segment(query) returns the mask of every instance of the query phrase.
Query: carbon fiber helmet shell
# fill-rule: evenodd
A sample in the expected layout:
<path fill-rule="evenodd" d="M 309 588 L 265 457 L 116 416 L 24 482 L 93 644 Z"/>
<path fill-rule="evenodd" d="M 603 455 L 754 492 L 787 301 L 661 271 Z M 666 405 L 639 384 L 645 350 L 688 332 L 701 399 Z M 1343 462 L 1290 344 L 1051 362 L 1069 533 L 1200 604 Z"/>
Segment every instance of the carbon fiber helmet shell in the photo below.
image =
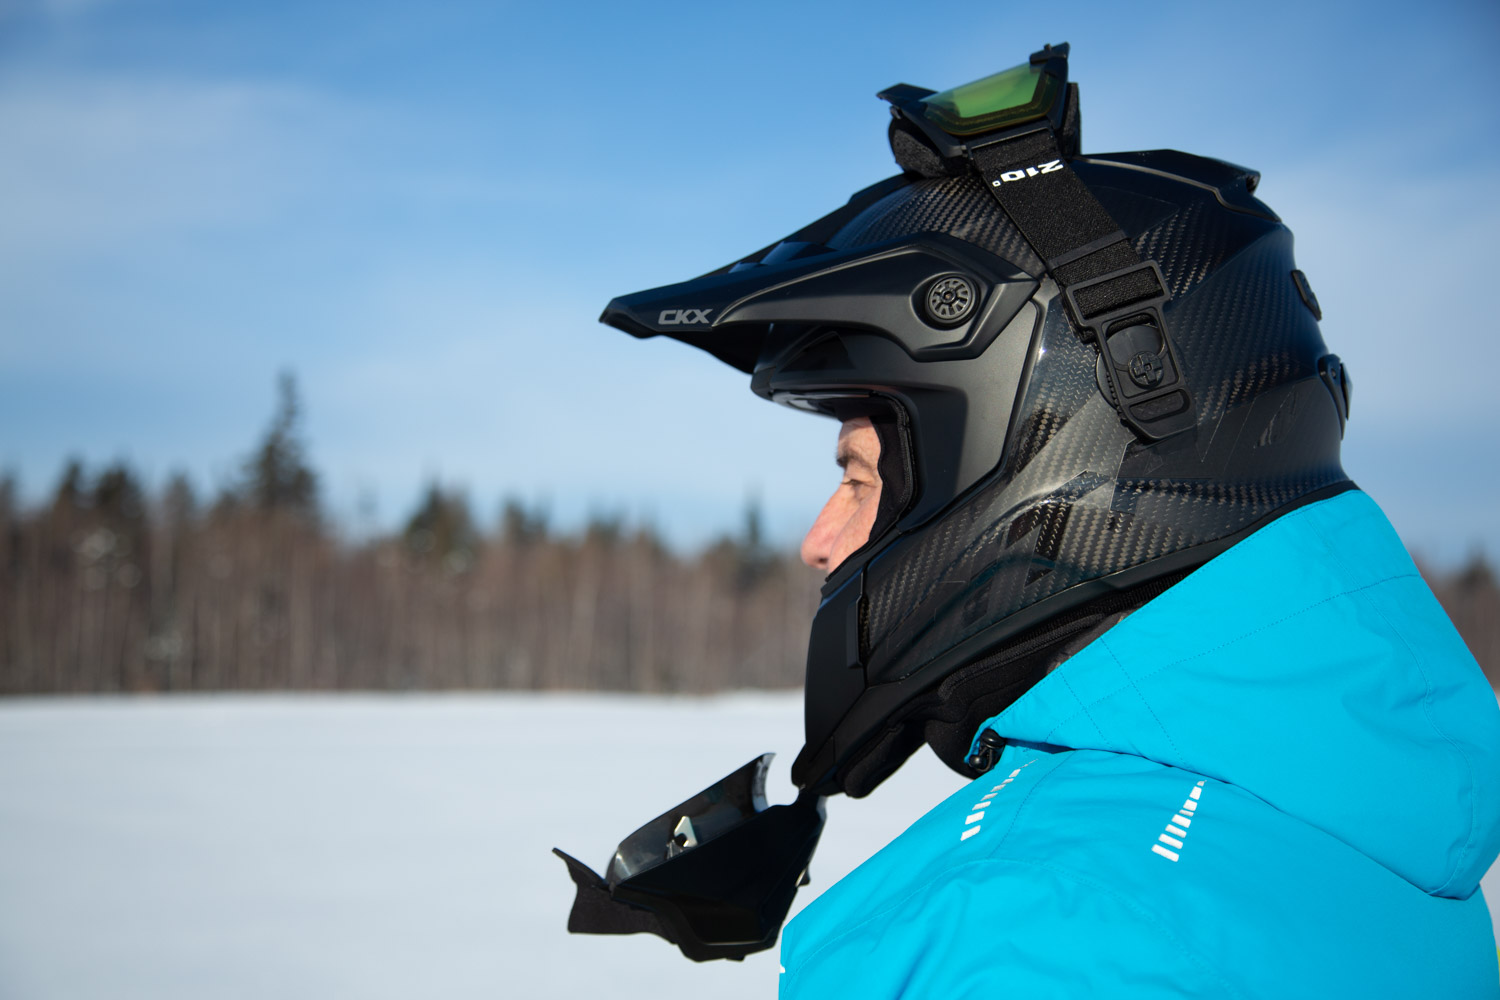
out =
<path fill-rule="evenodd" d="M 810 637 L 806 689 L 806 742 L 791 772 L 799 787 L 866 795 L 925 741 L 958 772 L 974 774 L 963 758 L 975 727 L 1035 684 L 1065 651 L 1282 512 L 1350 485 L 1338 459 L 1349 394 L 1338 358 L 1328 354 L 1293 259 L 1291 232 L 1253 194 L 1259 175 L 1233 165 L 1171 150 L 1076 157 L 1070 165 L 1128 236 L 1142 259 L 1156 261 L 1171 297 L 1162 310 L 1197 416 L 1192 429 L 1151 442 L 1122 423 L 1104 376 L 1102 350 L 1075 329 L 1043 264 L 976 176 L 899 175 L 856 194 L 847 205 L 762 251 L 698 279 L 615 299 L 601 319 L 637 336 L 666 335 L 693 344 L 752 375 L 752 389 L 765 398 L 838 418 L 865 413 L 883 416 L 882 448 L 900 450 L 900 470 L 869 542 L 828 576 Z M 975 304 L 960 323 L 943 323 L 923 307 L 933 285 L 955 276 L 972 286 Z"/>

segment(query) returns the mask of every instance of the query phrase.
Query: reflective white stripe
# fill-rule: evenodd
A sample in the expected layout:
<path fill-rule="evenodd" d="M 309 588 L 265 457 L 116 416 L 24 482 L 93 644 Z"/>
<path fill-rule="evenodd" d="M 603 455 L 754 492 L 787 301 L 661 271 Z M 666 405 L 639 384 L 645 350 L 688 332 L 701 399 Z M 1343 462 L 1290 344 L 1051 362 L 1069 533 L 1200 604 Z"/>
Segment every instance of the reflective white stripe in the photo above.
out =
<path fill-rule="evenodd" d="M 976 834 L 980 831 L 981 827 L 977 825 L 967 828 L 961 835 L 960 840 L 963 841 Z"/>
<path fill-rule="evenodd" d="M 786 971 L 784 965 L 779 965 L 779 970 L 780 974 L 785 974 Z"/>
<path fill-rule="evenodd" d="M 981 820 L 985 817 L 983 812 L 977 812 L 968 816 L 965 821 L 965 824 L 971 824 Z"/>
<path fill-rule="evenodd" d="M 1012 779 L 1019 775 L 1021 769 L 1013 770 L 1009 776 Z"/>
<path fill-rule="evenodd" d="M 1201 796 L 1201 789 L 1206 786 L 1204 781 L 1199 781 L 1189 791 L 1189 798 L 1185 800 L 1179 811 L 1166 826 L 1166 832 L 1158 836 L 1159 843 L 1152 845 L 1152 851 L 1175 862 L 1179 860 L 1179 854 L 1162 846 L 1162 843 L 1181 850 L 1184 845 L 1182 838 L 1186 837 Z"/>
<path fill-rule="evenodd" d="M 991 791 L 982 798 L 988 800 L 993 798 L 997 793 L 996 791 Z"/>
<path fill-rule="evenodd" d="M 970 807 L 976 811 L 983 810 L 993 803 L 987 800 L 983 800 Z"/>

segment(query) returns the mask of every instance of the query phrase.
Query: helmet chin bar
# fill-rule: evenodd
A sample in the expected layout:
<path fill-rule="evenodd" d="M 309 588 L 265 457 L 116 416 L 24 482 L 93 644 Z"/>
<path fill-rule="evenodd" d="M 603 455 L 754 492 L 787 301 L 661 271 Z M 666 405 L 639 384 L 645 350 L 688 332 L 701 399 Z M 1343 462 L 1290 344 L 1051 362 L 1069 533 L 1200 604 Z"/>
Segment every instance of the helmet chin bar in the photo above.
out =
<path fill-rule="evenodd" d="M 577 890 L 568 925 L 569 932 L 604 934 L 653 933 L 677 945 L 684 955 L 696 961 L 724 958 L 736 960 L 774 945 L 798 887 L 807 884 L 808 864 L 821 835 L 825 816 L 822 796 L 803 792 L 792 804 L 767 807 L 764 794 L 765 776 L 773 755 L 766 753 L 641 827 L 620 843 L 603 879 L 574 857 L 553 849 L 567 865 Z"/>

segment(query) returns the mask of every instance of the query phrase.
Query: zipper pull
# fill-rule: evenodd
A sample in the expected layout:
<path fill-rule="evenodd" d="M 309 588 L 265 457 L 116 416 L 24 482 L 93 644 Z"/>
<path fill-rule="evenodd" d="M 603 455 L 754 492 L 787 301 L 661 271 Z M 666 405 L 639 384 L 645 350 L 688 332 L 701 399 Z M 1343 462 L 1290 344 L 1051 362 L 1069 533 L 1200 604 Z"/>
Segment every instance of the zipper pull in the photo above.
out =
<path fill-rule="evenodd" d="M 1004 740 L 994 729 L 986 727 L 979 735 L 970 755 L 966 759 L 966 764 L 981 774 L 990 770 L 995 764 L 1004 745 Z"/>

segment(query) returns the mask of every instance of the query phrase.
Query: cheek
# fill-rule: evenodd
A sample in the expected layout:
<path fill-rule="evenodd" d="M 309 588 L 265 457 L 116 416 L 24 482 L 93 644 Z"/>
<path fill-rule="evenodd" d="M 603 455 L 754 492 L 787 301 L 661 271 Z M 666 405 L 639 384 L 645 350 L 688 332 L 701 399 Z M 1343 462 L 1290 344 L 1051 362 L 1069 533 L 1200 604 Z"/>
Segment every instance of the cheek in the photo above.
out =
<path fill-rule="evenodd" d="M 851 521 L 851 526 L 857 531 L 861 545 L 870 539 L 871 533 L 878 514 L 880 491 L 876 488 L 866 501 L 860 505 Z"/>
<path fill-rule="evenodd" d="M 856 505 L 851 504 L 848 510 L 847 518 L 834 543 L 831 562 L 835 566 L 850 554 L 862 547 L 869 539 L 878 511 L 879 491 L 877 490 L 862 502 Z"/>

